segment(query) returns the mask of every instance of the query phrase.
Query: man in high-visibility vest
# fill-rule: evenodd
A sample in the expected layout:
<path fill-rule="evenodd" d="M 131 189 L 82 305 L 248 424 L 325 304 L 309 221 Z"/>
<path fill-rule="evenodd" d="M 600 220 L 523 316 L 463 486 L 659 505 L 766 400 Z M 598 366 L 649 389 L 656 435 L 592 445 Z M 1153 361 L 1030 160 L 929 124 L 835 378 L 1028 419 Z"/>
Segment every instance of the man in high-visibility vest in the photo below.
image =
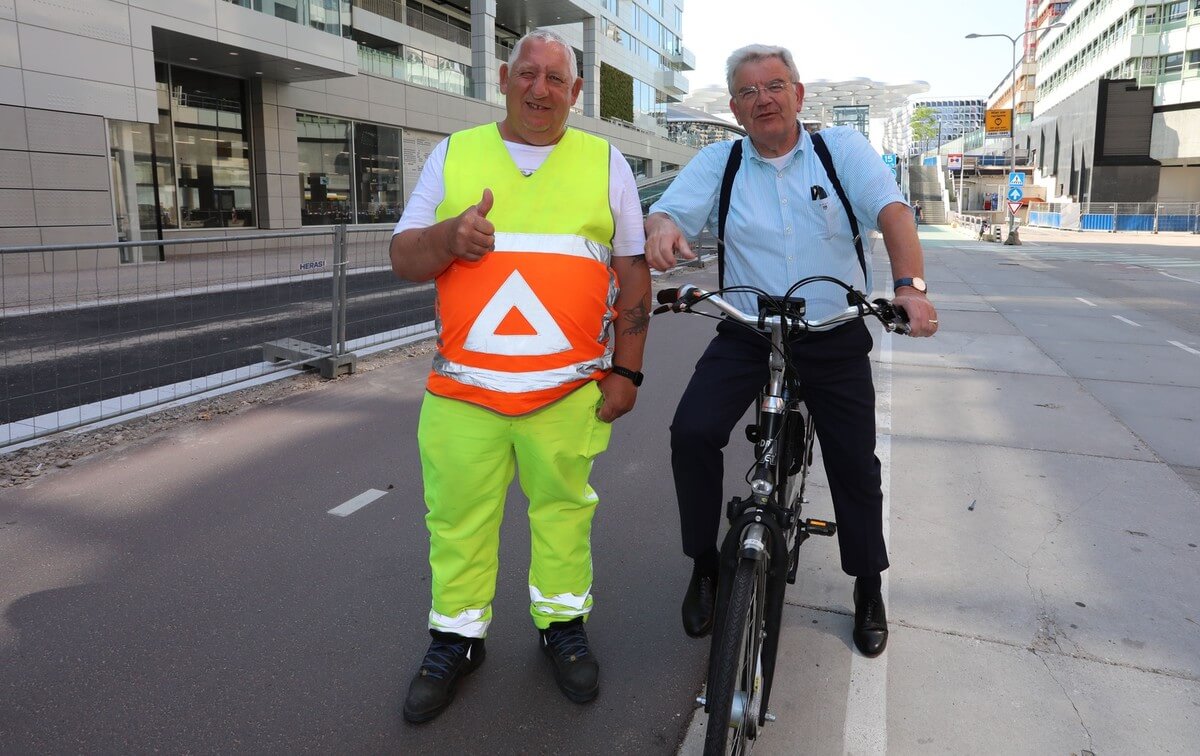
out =
<path fill-rule="evenodd" d="M 432 151 L 391 241 L 390 256 L 395 274 L 409 280 L 436 280 L 438 343 L 418 425 L 433 575 L 429 649 L 409 689 L 402 714 L 411 723 L 430 721 L 451 703 L 458 680 L 483 662 L 498 567 L 499 531 L 506 492 L 516 471 L 528 500 L 531 531 L 530 610 L 559 687 L 570 700 L 585 704 L 599 693 L 598 666 L 583 626 L 592 606 L 591 521 L 599 499 L 588 482 L 594 458 L 608 446 L 612 422 L 635 404 L 649 319 L 650 274 L 645 261 L 641 209 L 632 172 L 626 159 L 604 140 L 566 127 L 567 116 L 582 88 L 571 47 L 557 34 L 539 30 L 522 37 L 499 76 L 507 107 L 505 120 L 455 133 Z"/>

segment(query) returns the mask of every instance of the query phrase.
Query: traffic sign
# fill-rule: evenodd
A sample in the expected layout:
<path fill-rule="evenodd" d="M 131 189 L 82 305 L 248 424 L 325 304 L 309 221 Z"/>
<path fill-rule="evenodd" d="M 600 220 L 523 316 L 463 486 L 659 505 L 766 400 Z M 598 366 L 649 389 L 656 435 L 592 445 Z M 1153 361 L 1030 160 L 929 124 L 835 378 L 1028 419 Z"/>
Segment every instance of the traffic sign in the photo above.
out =
<path fill-rule="evenodd" d="M 1007 193 L 1007 198 L 1009 202 L 1019 202 L 1023 197 L 1023 191 L 1021 187 L 1017 186 L 1011 187 Z"/>
<path fill-rule="evenodd" d="M 1006 136 L 1011 134 L 1012 120 L 1012 111 L 1008 109 L 987 109 L 985 117 L 985 136 Z"/>
<path fill-rule="evenodd" d="M 1017 214 L 1021 206 L 1021 201 L 1010 201 L 1007 203 L 1010 211 L 1010 214 L 1015 215 Z"/>
<path fill-rule="evenodd" d="M 1024 174 L 1020 172 L 1010 172 L 1008 182 L 1010 186 L 1025 186 L 1025 181 Z"/>
<path fill-rule="evenodd" d="M 895 166 L 898 160 L 898 156 L 893 153 L 886 153 L 882 155 L 883 161 L 887 164 L 891 166 Z"/>
<path fill-rule="evenodd" d="M 960 153 L 952 153 L 948 155 L 947 165 L 949 170 L 962 170 L 963 155 Z"/>

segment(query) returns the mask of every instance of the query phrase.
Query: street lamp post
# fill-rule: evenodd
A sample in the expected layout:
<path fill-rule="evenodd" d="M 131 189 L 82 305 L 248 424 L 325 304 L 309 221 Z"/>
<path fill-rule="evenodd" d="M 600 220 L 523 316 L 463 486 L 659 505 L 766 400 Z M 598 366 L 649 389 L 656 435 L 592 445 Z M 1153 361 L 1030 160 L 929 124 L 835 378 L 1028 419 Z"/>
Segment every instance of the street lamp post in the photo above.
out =
<path fill-rule="evenodd" d="M 1016 97 L 1016 71 L 1017 63 L 1016 50 L 1019 41 L 1029 34 L 1043 31 L 1053 28 L 1067 26 L 1062 22 L 1043 27 L 1037 27 L 1026 30 L 1014 37 L 1006 34 L 998 33 L 983 34 L 973 33 L 966 35 L 966 39 L 973 39 L 991 37 L 1001 37 L 1009 40 L 1012 45 L 1011 89 L 1010 94 L 1011 111 L 1010 124 L 1010 174 L 1015 173 L 1016 165 L 1015 142 Z M 1003 242 L 1007 245 L 1021 245 L 1016 228 L 1016 213 L 1009 205 L 1009 225 L 1008 238 Z"/>

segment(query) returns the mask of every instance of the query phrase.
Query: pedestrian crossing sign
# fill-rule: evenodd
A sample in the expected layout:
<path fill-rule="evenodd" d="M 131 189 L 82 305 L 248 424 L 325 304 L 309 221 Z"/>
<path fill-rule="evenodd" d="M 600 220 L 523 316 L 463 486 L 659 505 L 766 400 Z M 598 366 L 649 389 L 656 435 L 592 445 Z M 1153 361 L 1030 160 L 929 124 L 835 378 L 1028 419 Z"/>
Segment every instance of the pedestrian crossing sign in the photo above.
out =
<path fill-rule="evenodd" d="M 1020 172 L 1010 172 L 1008 182 L 1010 186 L 1024 186 L 1025 184 L 1024 174 Z"/>

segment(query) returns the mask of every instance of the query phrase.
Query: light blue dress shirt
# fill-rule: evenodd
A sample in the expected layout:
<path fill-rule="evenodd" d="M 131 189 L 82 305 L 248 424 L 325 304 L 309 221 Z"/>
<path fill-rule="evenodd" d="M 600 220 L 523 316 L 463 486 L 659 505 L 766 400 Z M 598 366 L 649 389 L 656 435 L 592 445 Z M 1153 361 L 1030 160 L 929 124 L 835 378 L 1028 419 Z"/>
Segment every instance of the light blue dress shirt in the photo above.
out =
<path fill-rule="evenodd" d="M 874 231 L 880 211 L 892 202 L 905 202 L 887 165 L 862 134 L 849 126 L 821 130 L 838 175 L 858 221 L 866 255 L 867 279 L 860 266 L 845 211 L 813 148 L 811 136 L 801 128 L 801 138 L 791 153 L 777 160 L 759 156 L 748 136 L 743 139 L 743 159 L 733 185 L 729 211 L 726 220 L 725 285 L 753 285 L 773 295 L 783 295 L 792 284 L 808 276 L 825 275 L 839 279 L 866 293 L 871 293 L 869 229 Z M 688 238 L 697 236 L 706 224 L 716 234 L 720 185 L 733 140 L 708 146 L 688 163 L 649 212 L 667 213 Z M 826 318 L 846 307 L 845 289 L 822 282 L 804 286 L 793 295 L 805 297 L 809 319 Z M 732 292 L 725 298 L 744 312 L 757 313 L 756 295 Z M 813 186 L 821 186 L 826 198 L 812 199 Z"/>

